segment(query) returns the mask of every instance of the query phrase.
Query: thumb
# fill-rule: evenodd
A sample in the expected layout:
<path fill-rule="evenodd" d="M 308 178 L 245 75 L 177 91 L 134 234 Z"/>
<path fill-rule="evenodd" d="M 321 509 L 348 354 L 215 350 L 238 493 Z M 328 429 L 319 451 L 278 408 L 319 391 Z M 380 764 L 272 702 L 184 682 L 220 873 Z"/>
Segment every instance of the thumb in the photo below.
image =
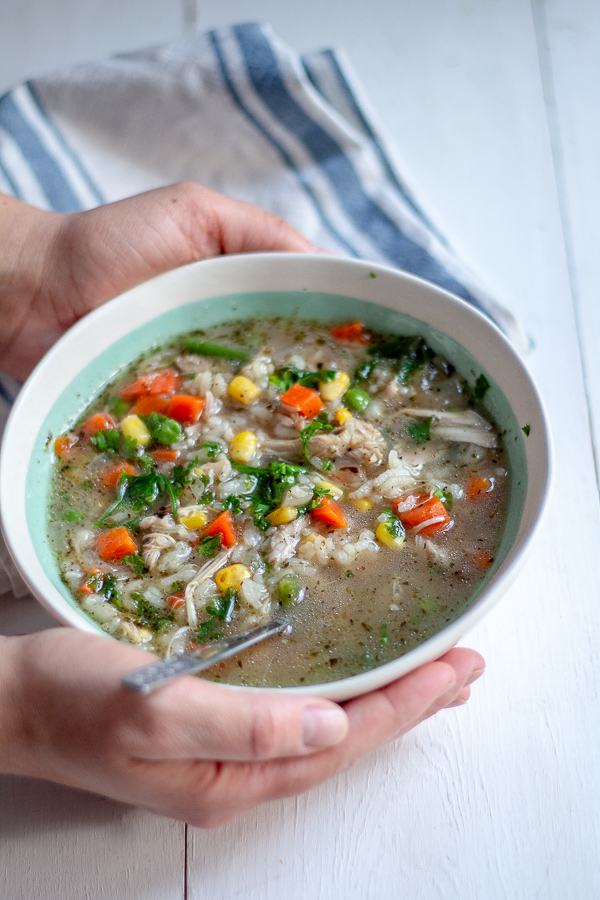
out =
<path fill-rule="evenodd" d="M 257 691 L 242 691 L 190 678 L 184 678 L 145 698 L 136 697 L 137 709 L 133 712 L 130 700 L 128 706 L 133 715 L 133 726 L 127 751 L 133 756 L 146 759 L 188 759 L 256 761 L 304 755 L 340 743 L 348 732 L 348 719 L 342 707 L 327 700 Z"/>

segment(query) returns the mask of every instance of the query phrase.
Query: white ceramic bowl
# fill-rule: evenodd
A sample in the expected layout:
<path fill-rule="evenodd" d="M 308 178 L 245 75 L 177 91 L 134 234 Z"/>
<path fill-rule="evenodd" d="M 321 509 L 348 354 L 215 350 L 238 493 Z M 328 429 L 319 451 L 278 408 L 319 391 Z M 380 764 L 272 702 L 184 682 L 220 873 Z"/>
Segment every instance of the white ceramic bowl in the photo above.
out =
<path fill-rule="evenodd" d="M 82 612 L 61 580 L 46 534 L 46 507 L 53 457 L 53 437 L 66 431 L 115 372 L 154 344 L 165 342 L 181 333 L 229 320 L 278 315 L 333 321 L 360 319 L 379 331 L 422 335 L 431 347 L 449 359 L 472 386 L 482 372 L 491 384 L 483 404 L 504 433 L 512 473 L 508 519 L 497 558 L 466 612 L 438 633 L 400 658 L 354 677 L 315 686 L 288 689 L 342 700 L 378 688 L 446 651 L 493 606 L 514 579 L 539 523 L 548 498 L 551 473 L 551 450 L 547 419 L 538 392 L 519 356 L 490 320 L 462 300 L 422 280 L 388 267 L 351 260 L 291 254 L 259 254 L 222 257 L 186 266 L 153 279 L 120 296 L 83 318 L 55 345 L 35 369 L 19 396 L 6 429 L 0 468 L 0 512 L 7 545 L 25 581 L 46 609 L 64 624 L 104 635 L 99 626 Z M 526 437 L 522 426 L 530 426 Z"/>

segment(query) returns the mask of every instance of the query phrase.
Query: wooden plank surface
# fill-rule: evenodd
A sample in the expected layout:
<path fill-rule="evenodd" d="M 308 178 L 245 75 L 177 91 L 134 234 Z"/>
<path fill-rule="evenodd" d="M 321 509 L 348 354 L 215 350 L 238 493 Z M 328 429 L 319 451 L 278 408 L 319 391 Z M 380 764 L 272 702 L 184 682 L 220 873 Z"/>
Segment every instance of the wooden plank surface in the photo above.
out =
<path fill-rule="evenodd" d="M 536 343 L 528 362 L 548 405 L 555 438 L 556 488 L 548 517 L 527 566 L 503 600 L 466 641 L 485 655 L 489 668 L 466 708 L 445 712 L 326 785 L 303 796 L 251 812 L 214 833 L 190 829 L 186 878 L 189 899 L 244 898 L 255 900 L 421 898 L 592 898 L 600 895 L 598 871 L 600 776 L 597 764 L 600 624 L 595 559 L 600 538 L 600 519 L 579 339 L 583 347 L 591 409 L 599 423 L 597 250 L 598 134 L 590 111 L 598 109 L 600 17 L 594 0 L 535 0 L 533 12 L 528 0 L 428 0 L 424 2 L 306 0 L 299 8 L 271 0 L 228 0 L 220 5 L 186 4 L 187 23 L 196 16 L 199 28 L 252 19 L 268 20 L 281 38 L 301 50 L 343 45 L 428 209 L 498 296 L 518 314 Z M 2 898 L 183 898 L 183 827 L 76 792 L 20 779 L 0 780 L 0 883 L 7 866 Z M 36 607 L 0 599 L 0 628 L 7 633 L 44 625 Z M 125 11 L 116 7 L 102 23 L 114 36 L 114 50 L 144 43 Z M 18 78 L 54 65 L 54 49 L 19 60 Z M 85 51 L 91 59 L 108 51 L 87 32 Z M 43 4 L 28 0 L 27 17 L 12 10 L 17 29 Z M 61 45 L 59 19 L 47 22 L 53 48 Z M 175 4 L 156 4 L 168 25 Z M 89 6 L 80 21 L 96 22 Z"/>

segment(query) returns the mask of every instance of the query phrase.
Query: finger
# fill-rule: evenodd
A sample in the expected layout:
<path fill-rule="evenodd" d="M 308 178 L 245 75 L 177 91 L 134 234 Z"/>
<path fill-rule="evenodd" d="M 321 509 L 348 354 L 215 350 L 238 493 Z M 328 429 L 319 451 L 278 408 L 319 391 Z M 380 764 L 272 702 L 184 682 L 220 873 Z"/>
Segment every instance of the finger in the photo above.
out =
<path fill-rule="evenodd" d="M 449 664 L 453 667 L 456 673 L 456 684 L 446 692 L 438 697 L 434 702 L 419 718 L 414 725 L 434 715 L 442 709 L 451 705 L 465 687 L 481 676 L 485 668 L 485 662 L 479 653 L 470 649 L 454 647 L 439 659 Z"/>

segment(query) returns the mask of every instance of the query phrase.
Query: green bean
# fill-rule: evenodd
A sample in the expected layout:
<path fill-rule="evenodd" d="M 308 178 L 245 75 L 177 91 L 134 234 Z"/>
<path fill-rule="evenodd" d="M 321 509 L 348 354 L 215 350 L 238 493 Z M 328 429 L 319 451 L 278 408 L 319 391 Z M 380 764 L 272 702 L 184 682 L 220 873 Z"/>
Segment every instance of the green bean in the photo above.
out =
<path fill-rule="evenodd" d="M 200 340 L 192 336 L 185 338 L 184 345 L 184 350 L 198 355 L 212 357 L 217 357 L 233 361 L 245 362 L 249 360 L 250 354 L 245 350 L 228 347 L 211 342 Z"/>

